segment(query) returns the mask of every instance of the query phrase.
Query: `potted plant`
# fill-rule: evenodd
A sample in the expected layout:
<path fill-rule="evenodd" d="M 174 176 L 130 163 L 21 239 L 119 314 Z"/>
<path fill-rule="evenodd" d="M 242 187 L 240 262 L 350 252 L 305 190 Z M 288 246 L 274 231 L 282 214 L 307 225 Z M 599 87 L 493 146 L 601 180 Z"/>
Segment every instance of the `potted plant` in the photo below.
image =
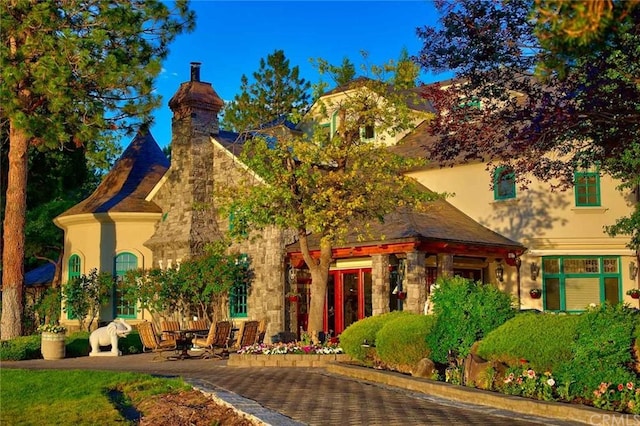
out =
<path fill-rule="evenodd" d="M 634 288 L 627 291 L 626 294 L 631 296 L 634 299 L 640 299 L 640 289 L 636 288 Z"/>
<path fill-rule="evenodd" d="M 541 289 L 535 288 L 534 288 L 529 291 L 530 297 L 534 299 L 538 299 L 541 297 L 542 293 Z"/>
<path fill-rule="evenodd" d="M 66 354 L 66 327 L 58 324 L 43 324 L 38 327 L 38 329 L 41 333 L 41 351 L 42 355 L 45 360 L 52 360 L 63 359 Z"/>
<path fill-rule="evenodd" d="M 396 295 L 399 300 L 405 300 L 406 298 L 406 292 L 402 291 L 398 291 Z"/>
<path fill-rule="evenodd" d="M 298 302 L 299 298 L 299 294 L 294 292 L 290 292 L 285 295 L 288 301 L 293 303 Z"/>

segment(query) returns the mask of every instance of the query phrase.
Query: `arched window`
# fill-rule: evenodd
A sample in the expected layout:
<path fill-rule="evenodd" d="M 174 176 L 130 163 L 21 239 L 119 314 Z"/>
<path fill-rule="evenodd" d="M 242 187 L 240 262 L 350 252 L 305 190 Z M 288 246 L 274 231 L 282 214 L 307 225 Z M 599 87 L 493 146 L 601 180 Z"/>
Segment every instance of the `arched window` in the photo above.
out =
<path fill-rule="evenodd" d="M 68 264 L 68 279 L 69 281 L 80 276 L 81 276 L 81 259 L 79 255 L 74 254 L 69 257 Z"/>
<path fill-rule="evenodd" d="M 138 261 L 136 256 L 131 253 L 125 252 L 117 255 L 115 259 L 114 274 L 118 283 L 123 278 L 127 271 L 135 269 L 138 267 Z M 136 304 L 128 301 L 124 299 L 118 285 L 116 285 L 114 299 L 115 317 L 128 318 L 136 318 Z"/>

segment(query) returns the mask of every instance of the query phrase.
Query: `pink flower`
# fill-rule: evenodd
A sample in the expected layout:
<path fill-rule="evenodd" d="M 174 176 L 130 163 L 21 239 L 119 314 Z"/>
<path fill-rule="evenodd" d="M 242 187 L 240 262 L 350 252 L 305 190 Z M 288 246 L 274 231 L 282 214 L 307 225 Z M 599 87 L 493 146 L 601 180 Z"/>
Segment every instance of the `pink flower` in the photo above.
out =
<path fill-rule="evenodd" d="M 526 373 L 529 379 L 530 378 L 535 378 L 536 376 L 536 374 L 534 370 L 532 369 L 528 369 Z"/>
<path fill-rule="evenodd" d="M 601 396 L 601 392 L 598 390 L 594 390 L 593 393 L 596 398 L 599 398 Z"/>
<path fill-rule="evenodd" d="M 617 388 L 620 392 L 624 390 L 624 386 L 623 384 L 619 384 Z"/>
<path fill-rule="evenodd" d="M 633 390 L 634 386 L 633 382 L 628 382 L 626 385 L 627 389 L 629 390 Z"/>

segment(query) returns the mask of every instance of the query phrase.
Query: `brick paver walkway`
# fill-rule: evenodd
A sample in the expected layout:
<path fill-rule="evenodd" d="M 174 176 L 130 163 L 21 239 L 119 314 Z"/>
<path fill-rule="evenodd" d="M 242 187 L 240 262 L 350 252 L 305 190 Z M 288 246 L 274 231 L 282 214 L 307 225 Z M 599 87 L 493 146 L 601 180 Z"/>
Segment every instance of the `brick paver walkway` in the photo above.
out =
<path fill-rule="evenodd" d="M 203 390 L 214 394 L 243 411 L 251 414 L 272 425 L 514 425 L 569 425 L 578 423 L 554 421 L 547 418 L 524 416 L 513 412 L 472 405 L 473 401 L 466 403 L 455 402 L 435 396 L 329 373 L 323 368 L 260 368 L 226 367 L 226 361 L 193 359 L 178 361 L 153 361 L 153 354 L 140 354 L 121 357 L 92 357 L 70 358 L 56 361 L 34 360 L 2 363 L 2 368 L 52 369 L 87 369 L 141 372 L 164 376 L 181 376 Z"/>

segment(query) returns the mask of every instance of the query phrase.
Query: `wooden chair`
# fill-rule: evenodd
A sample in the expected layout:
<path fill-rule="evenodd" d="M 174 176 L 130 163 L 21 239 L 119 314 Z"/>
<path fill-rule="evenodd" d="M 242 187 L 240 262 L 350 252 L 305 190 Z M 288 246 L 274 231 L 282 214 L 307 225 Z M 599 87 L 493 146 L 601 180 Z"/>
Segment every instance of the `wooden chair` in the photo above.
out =
<path fill-rule="evenodd" d="M 161 320 L 162 336 L 162 340 L 176 340 L 176 334 L 171 333 L 168 331 L 176 331 L 180 330 L 180 325 L 178 321 L 168 320 L 169 321 Z"/>
<path fill-rule="evenodd" d="M 161 340 L 159 339 L 151 322 L 146 321 L 137 325 L 138 331 L 143 347 L 143 352 L 154 352 L 158 354 L 154 359 L 161 357 L 163 352 L 171 351 L 175 352 L 178 348 L 177 347 L 176 340 Z M 165 359 L 169 359 L 169 357 L 164 357 Z"/>
<path fill-rule="evenodd" d="M 205 352 L 202 356 L 202 358 L 209 358 L 213 357 L 222 358 L 228 353 L 229 342 L 231 334 L 232 324 L 230 321 L 219 321 L 213 324 L 212 324 L 206 337 L 202 335 L 197 335 L 193 338 L 192 343 L 200 347 L 205 348 Z M 216 349 L 221 349 L 221 352 L 216 352 Z"/>
<path fill-rule="evenodd" d="M 192 320 L 188 321 L 188 325 L 190 330 L 206 330 L 210 328 L 206 319 L 201 319 L 197 320 Z"/>
<path fill-rule="evenodd" d="M 247 321 L 241 324 L 238 332 L 238 336 L 234 344 L 234 348 L 238 349 L 255 344 L 258 337 L 258 333 L 259 321 L 251 320 L 252 321 Z"/>
<path fill-rule="evenodd" d="M 264 342 L 264 338 L 266 333 L 267 325 L 267 319 L 265 318 L 266 319 L 262 319 L 259 323 L 256 340 L 255 344 L 261 344 Z"/>

